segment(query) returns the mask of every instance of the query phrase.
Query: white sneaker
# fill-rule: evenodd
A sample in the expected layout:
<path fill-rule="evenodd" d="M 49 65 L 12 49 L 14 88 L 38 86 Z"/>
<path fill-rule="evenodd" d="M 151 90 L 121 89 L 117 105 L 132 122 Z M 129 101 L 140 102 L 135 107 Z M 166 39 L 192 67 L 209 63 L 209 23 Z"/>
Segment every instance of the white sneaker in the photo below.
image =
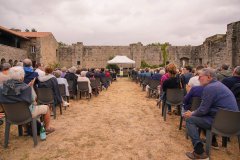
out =
<path fill-rule="evenodd" d="M 64 101 L 63 104 L 63 106 L 67 106 L 71 104 L 66 101 Z"/>

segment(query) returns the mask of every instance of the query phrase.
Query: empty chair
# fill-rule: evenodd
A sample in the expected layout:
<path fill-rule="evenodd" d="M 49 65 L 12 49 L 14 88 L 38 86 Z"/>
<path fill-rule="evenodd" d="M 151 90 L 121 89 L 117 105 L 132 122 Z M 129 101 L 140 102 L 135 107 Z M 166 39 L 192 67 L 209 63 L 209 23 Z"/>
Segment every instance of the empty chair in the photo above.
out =
<path fill-rule="evenodd" d="M 181 89 L 173 88 L 175 89 L 167 89 L 166 95 L 166 99 L 163 103 L 162 112 L 164 117 L 164 121 L 166 121 L 167 105 L 176 106 L 181 105 L 183 100 L 184 95 L 184 91 Z"/>
<path fill-rule="evenodd" d="M 6 148 L 8 145 L 10 128 L 11 124 L 14 124 L 19 126 L 19 135 L 22 135 L 22 127 L 20 127 L 24 124 L 31 122 L 32 126 L 32 130 L 33 136 L 34 146 L 38 145 L 37 144 L 37 127 L 36 118 L 32 118 L 32 115 L 29 108 L 30 104 L 29 104 L 25 102 L 17 102 L 19 103 L 3 104 L 2 105 L 3 107 L 5 112 L 6 120 L 5 125 L 6 123 L 5 132 L 5 136 L 4 147 Z"/>
<path fill-rule="evenodd" d="M 87 98 L 91 98 L 91 93 L 89 93 L 89 89 L 88 82 L 86 81 L 82 81 L 77 83 L 78 89 L 79 98 L 81 99 L 82 95 L 83 94 L 85 94 L 89 97 Z"/>
<path fill-rule="evenodd" d="M 37 103 L 40 104 L 48 105 L 52 106 L 52 108 L 54 115 L 54 119 L 56 119 L 56 106 L 54 102 L 54 98 L 52 89 L 50 88 L 37 88 Z M 62 107 L 60 104 L 60 114 L 62 114 Z"/>

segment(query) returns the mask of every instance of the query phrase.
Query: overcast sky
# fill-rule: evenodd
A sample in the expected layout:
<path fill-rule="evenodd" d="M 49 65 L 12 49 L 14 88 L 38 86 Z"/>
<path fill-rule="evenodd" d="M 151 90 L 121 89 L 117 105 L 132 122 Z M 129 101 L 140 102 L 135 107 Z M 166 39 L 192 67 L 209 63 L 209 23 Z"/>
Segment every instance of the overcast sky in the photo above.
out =
<path fill-rule="evenodd" d="M 131 43 L 142 42 L 144 45 L 157 42 L 169 42 L 173 45 L 200 45 L 206 38 L 215 34 L 226 34 L 227 24 L 240 20 L 240 0 L 41 0 L 37 1 L 33 0 L 0 0 L 0 25 L 9 28 L 18 28 L 24 30 L 34 28 L 40 32 L 52 32 L 57 40 L 69 44 L 79 42 L 83 42 L 84 45 L 128 45 Z"/>

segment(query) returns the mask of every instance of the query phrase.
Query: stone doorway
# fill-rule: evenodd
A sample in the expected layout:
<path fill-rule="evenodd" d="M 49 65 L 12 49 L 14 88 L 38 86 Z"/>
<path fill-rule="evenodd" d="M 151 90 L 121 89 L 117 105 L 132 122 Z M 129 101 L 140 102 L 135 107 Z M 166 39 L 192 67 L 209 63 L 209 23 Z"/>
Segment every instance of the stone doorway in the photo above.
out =
<path fill-rule="evenodd" d="M 185 67 L 185 66 L 189 65 L 189 58 L 185 57 L 182 57 L 180 60 L 180 65 L 181 67 Z"/>

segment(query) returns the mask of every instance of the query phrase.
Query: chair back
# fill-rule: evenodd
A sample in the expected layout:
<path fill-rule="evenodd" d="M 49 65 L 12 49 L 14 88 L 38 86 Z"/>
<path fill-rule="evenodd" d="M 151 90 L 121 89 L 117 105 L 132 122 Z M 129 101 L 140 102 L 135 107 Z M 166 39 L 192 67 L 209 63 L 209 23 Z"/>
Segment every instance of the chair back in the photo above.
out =
<path fill-rule="evenodd" d="M 37 88 L 37 102 L 40 104 L 52 104 L 54 103 L 54 99 L 53 92 L 51 88 Z"/>
<path fill-rule="evenodd" d="M 79 82 L 77 83 L 78 89 L 78 91 L 88 91 L 89 90 L 88 86 L 88 82 L 86 81 L 81 81 L 83 82 Z"/>
<path fill-rule="evenodd" d="M 178 105 L 182 104 L 183 99 L 184 97 L 184 93 L 183 89 L 173 88 L 175 89 L 167 89 L 166 96 L 166 101 L 167 103 L 171 103 L 173 105 Z"/>
<path fill-rule="evenodd" d="M 66 91 L 65 84 L 58 84 L 58 86 L 60 93 L 61 96 L 66 96 Z"/>
<path fill-rule="evenodd" d="M 194 111 L 200 106 L 201 102 L 201 98 L 199 97 L 193 97 L 192 100 L 191 106 L 190 110 L 193 111 Z"/>
<path fill-rule="evenodd" d="M 96 79 L 94 80 L 90 80 L 91 84 L 90 84 L 92 88 L 93 89 L 98 88 L 98 83 Z"/>
<path fill-rule="evenodd" d="M 152 78 L 149 82 L 149 87 L 152 89 L 158 89 L 156 88 L 160 85 L 160 81 L 158 80 L 152 80 Z"/>
<path fill-rule="evenodd" d="M 32 120 L 32 116 L 29 108 L 30 104 L 26 102 L 19 102 L 15 103 L 7 104 L 2 104 L 3 108 L 5 112 L 6 120 L 7 121 L 10 123 L 19 125 L 24 124 L 31 121 Z"/>
<path fill-rule="evenodd" d="M 221 109 L 220 108 L 216 115 L 212 126 L 212 132 L 213 132 L 220 135 L 227 137 L 233 136 L 235 135 L 240 136 L 240 124 L 239 126 L 240 118 L 240 113 L 239 111 L 235 111 L 237 112 Z"/>
<path fill-rule="evenodd" d="M 73 80 L 67 80 L 69 87 L 68 85 L 69 92 L 72 92 L 73 90 L 73 84 L 74 84 Z"/>

